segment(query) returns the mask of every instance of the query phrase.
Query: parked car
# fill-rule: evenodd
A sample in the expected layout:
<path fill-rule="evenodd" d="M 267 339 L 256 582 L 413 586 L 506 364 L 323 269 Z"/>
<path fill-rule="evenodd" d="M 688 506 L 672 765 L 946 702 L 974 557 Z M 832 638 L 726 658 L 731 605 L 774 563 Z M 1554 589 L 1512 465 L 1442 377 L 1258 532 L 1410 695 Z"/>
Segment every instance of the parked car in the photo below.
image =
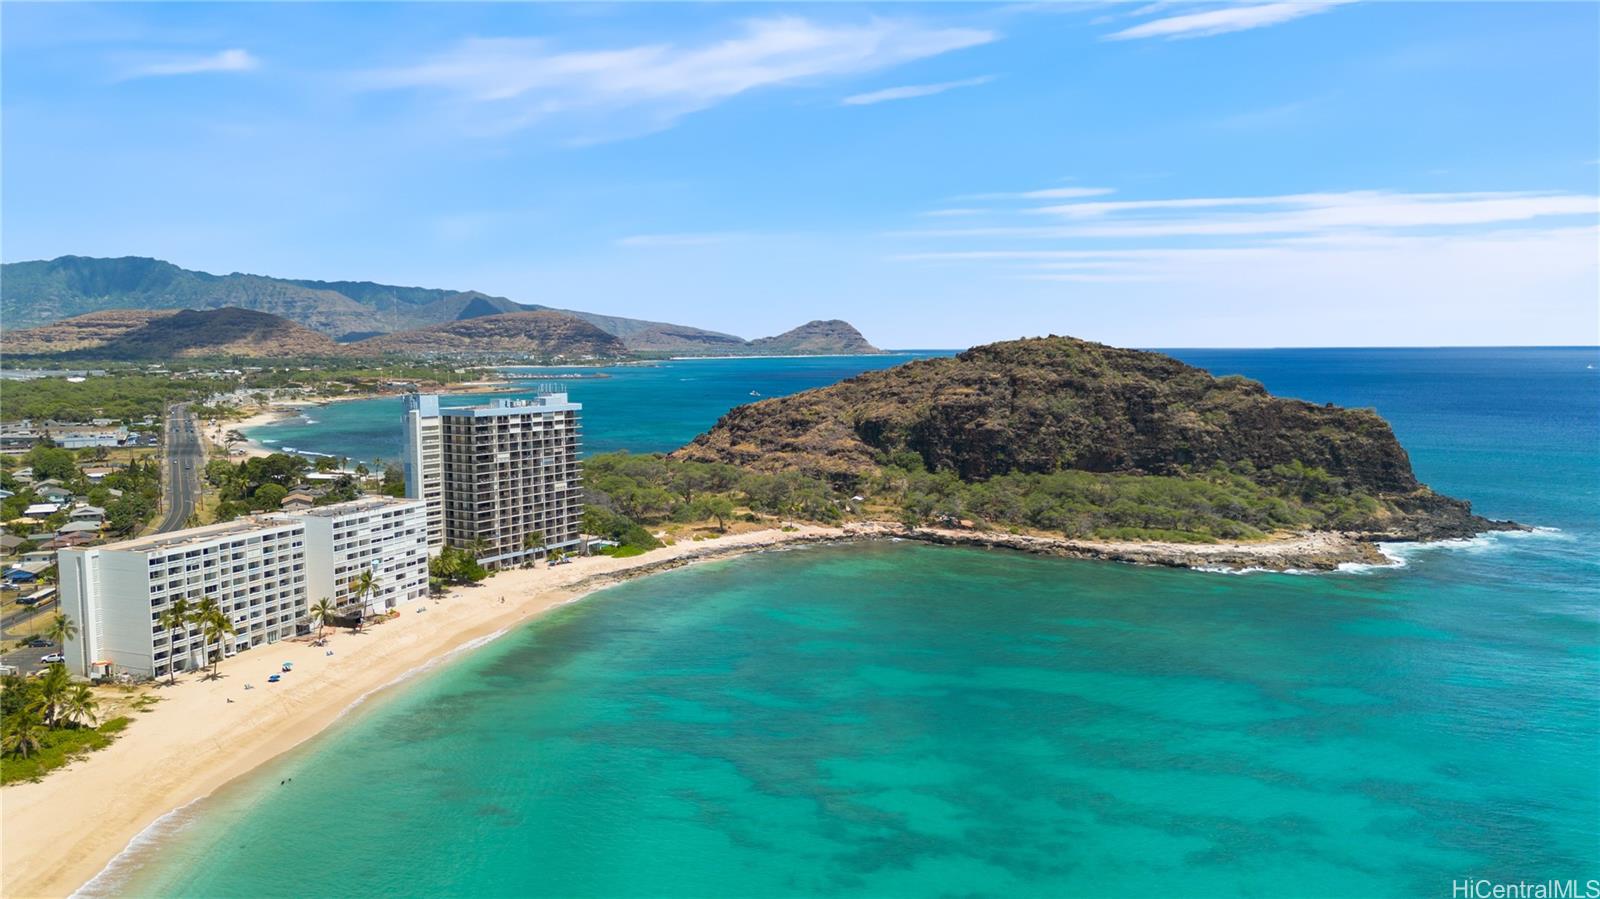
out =
<path fill-rule="evenodd" d="M 42 648 L 49 647 L 53 645 L 49 640 L 39 637 L 35 637 L 28 640 L 25 645 L 32 648 Z"/>
<path fill-rule="evenodd" d="M 41 659 L 41 663 L 49 664 L 64 663 L 66 657 L 61 653 L 57 652 L 45 655 Z"/>

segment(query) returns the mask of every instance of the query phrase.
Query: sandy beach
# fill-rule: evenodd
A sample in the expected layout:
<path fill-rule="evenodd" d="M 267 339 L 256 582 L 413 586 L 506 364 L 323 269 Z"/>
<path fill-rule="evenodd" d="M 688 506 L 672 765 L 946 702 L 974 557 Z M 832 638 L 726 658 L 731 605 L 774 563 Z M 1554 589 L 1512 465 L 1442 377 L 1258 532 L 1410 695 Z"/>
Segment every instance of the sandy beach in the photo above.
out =
<path fill-rule="evenodd" d="M 678 543 L 629 558 L 589 557 L 561 566 L 505 571 L 476 586 L 454 589 L 442 598 L 403 606 L 400 616 L 356 634 L 329 629 L 331 655 L 301 639 L 224 660 L 216 680 L 192 672 L 152 690 L 162 701 L 140 714 L 113 745 L 33 784 L 14 784 L 1 790 L 0 896 L 67 896 L 96 875 L 143 830 L 166 813 L 203 797 L 320 732 L 358 700 L 444 658 L 531 618 L 622 580 L 700 560 L 723 558 L 788 543 L 846 539 L 902 537 L 940 544 L 1001 548 L 1041 554 L 1187 567 L 1330 568 L 1343 561 L 1384 561 L 1373 546 L 1336 534 L 1301 534 L 1261 543 L 1204 545 L 1094 542 L 980 531 L 923 528 L 912 532 L 888 522 L 859 522 L 840 527 L 801 526 L 790 530 L 769 529 Z M 265 681 L 285 661 L 294 662 L 294 671 L 277 685 Z M 64 810 L 96 809 L 93 826 Z"/>
<path fill-rule="evenodd" d="M 403 606 L 399 617 L 356 633 L 330 630 L 327 650 L 296 640 L 249 652 L 222 662 L 216 681 L 195 672 L 180 676 L 175 686 L 158 685 L 152 692 L 163 700 L 135 719 L 114 744 L 34 783 L 13 784 L 0 791 L 0 895 L 7 897 L 68 896 L 95 876 L 145 828 L 167 813 L 204 796 L 320 732 L 362 697 L 403 680 L 409 673 L 543 613 L 626 578 L 699 560 L 726 557 L 785 543 L 825 540 L 846 536 L 841 528 L 801 527 L 790 531 L 764 530 L 672 545 L 630 558 L 589 557 L 564 566 L 505 571 L 474 587 L 454 589 L 446 597 Z M 284 661 L 294 662 L 294 671 L 276 685 L 265 681 Z"/>

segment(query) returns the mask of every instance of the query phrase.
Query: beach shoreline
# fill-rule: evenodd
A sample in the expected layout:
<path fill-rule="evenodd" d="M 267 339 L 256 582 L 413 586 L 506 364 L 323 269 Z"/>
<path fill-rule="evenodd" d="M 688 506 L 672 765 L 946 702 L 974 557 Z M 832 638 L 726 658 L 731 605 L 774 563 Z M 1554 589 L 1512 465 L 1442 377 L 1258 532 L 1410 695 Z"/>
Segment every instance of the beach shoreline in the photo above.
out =
<path fill-rule="evenodd" d="M 325 730 L 353 706 L 543 614 L 628 579 L 697 562 L 728 558 L 784 545 L 837 540 L 847 535 L 839 528 L 799 527 L 788 530 L 763 530 L 671 545 L 629 558 L 587 557 L 567 565 L 503 571 L 479 585 L 454 589 L 442 597 L 402 605 L 399 616 L 356 633 L 329 629 L 328 651 L 305 640 L 286 641 L 222 661 L 217 680 L 193 671 L 180 676 L 174 688 L 161 681 L 151 691 L 163 699 L 134 720 L 113 744 L 35 782 L 1 787 L 0 894 L 9 897 L 65 897 L 81 889 L 129 851 L 151 825 L 260 767 Z M 96 809 L 94 828 L 61 809 Z M 286 660 L 295 668 L 277 685 L 265 681 Z"/>
<path fill-rule="evenodd" d="M 316 408 L 338 403 L 400 397 L 405 393 L 390 391 L 386 392 L 371 392 L 314 399 L 291 399 L 273 400 L 253 409 L 245 415 L 206 422 L 202 430 L 204 438 L 214 446 L 221 447 L 225 445 L 226 435 L 229 431 L 237 431 L 245 436 L 245 442 L 234 447 L 230 455 L 246 458 L 264 457 L 283 450 L 266 446 L 249 437 L 245 430 L 281 421 L 300 415 L 305 409 Z M 517 379 L 465 382 L 434 391 L 442 395 L 467 395 L 515 393 L 522 391 L 517 386 Z"/>
<path fill-rule="evenodd" d="M 1201 570 L 1334 571 L 1346 565 L 1389 567 L 1393 562 L 1372 543 L 1339 533 L 1303 533 L 1250 544 L 1180 544 L 1085 541 L 964 529 L 908 528 L 892 522 L 868 521 L 833 527 L 809 525 L 767 529 L 680 542 L 631 557 L 586 556 L 566 565 L 502 571 L 479 585 L 454 588 L 443 597 L 408 603 L 394 618 L 357 633 L 328 629 L 330 653 L 304 639 L 280 642 L 267 651 L 239 654 L 221 663 L 217 680 L 189 672 L 171 689 L 162 682 L 152 690 L 164 699 L 135 720 L 115 743 L 35 783 L 12 784 L 0 791 L 5 837 L 0 846 L 0 896 L 67 896 L 146 848 L 134 846 L 153 825 L 317 735 L 358 704 L 541 615 L 623 581 L 692 564 L 797 544 L 892 539 Z M 95 829 L 51 810 L 100 808 Z M 269 685 L 265 678 L 285 660 L 295 665 L 282 683 Z"/>

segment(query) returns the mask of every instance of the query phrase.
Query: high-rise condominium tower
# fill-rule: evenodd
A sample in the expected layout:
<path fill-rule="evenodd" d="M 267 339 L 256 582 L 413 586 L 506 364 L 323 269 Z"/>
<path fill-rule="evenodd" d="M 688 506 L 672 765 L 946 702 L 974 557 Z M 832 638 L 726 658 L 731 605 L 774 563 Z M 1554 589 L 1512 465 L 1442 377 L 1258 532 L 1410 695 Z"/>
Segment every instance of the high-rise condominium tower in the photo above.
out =
<path fill-rule="evenodd" d="M 492 568 L 514 565 L 556 549 L 577 548 L 583 505 L 579 459 L 581 444 L 580 404 L 570 402 L 565 393 L 547 392 L 532 400 L 499 399 L 487 405 L 441 409 L 435 396 L 409 396 L 405 407 L 407 496 L 428 499 L 430 516 L 435 508 L 429 492 L 437 486 L 441 520 L 429 522 L 430 536 L 438 527 L 444 544 L 474 552 L 485 566 Z"/>

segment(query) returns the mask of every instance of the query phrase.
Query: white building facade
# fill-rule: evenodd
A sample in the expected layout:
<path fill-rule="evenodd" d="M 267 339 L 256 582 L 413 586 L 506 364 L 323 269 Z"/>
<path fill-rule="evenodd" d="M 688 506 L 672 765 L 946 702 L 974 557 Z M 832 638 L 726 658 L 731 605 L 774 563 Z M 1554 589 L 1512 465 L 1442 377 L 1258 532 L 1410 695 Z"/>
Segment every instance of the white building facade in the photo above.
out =
<path fill-rule="evenodd" d="M 285 513 L 305 526 L 308 574 L 307 589 L 311 604 L 328 597 L 340 608 L 360 601 L 366 615 L 380 614 L 403 603 L 425 597 L 428 589 L 428 520 L 425 500 L 369 496 L 352 501 Z M 372 591 L 357 598 L 353 583 L 365 570 L 373 573 Z"/>
<path fill-rule="evenodd" d="M 124 673 L 150 678 L 204 666 L 216 644 L 207 647 L 198 624 L 170 631 L 161 627 L 160 618 L 175 598 L 186 598 L 191 608 L 212 598 L 233 623 L 237 633 L 221 638 L 224 657 L 294 636 L 297 622 L 307 617 L 305 530 L 302 523 L 280 516 L 259 517 L 101 546 L 60 550 L 58 557 L 61 610 L 78 625 L 78 634 L 64 646 L 67 666 L 74 674 L 93 676 Z"/>
<path fill-rule="evenodd" d="M 581 445 L 581 405 L 570 401 L 564 392 L 545 392 L 530 400 L 499 399 L 487 405 L 439 409 L 436 397 L 413 397 L 406 406 L 407 446 L 426 446 L 425 419 L 412 410 L 436 410 L 441 464 L 443 541 L 453 547 L 477 550 L 479 561 L 487 567 L 499 568 L 543 557 L 549 550 L 578 548 L 583 506 L 580 459 Z M 426 464 L 407 470 L 407 496 L 427 491 Z M 414 486 L 412 471 L 420 472 Z"/>
<path fill-rule="evenodd" d="M 405 441 L 402 460 L 407 498 L 423 500 L 426 504 L 427 540 L 430 552 L 437 553 L 444 545 L 443 464 L 440 409 L 437 396 L 410 394 L 404 399 Z"/>
<path fill-rule="evenodd" d="M 78 633 L 62 649 L 70 672 L 89 677 L 128 674 L 138 677 L 158 677 L 207 665 L 218 643 L 206 644 L 199 624 L 164 629 L 160 620 L 175 599 L 186 598 L 191 610 L 207 599 L 214 600 L 237 631 L 220 640 L 224 658 L 308 631 L 310 604 L 325 596 L 344 606 L 353 600 L 349 581 L 367 569 L 375 574 L 372 595 L 361 598 L 367 614 L 376 614 L 427 594 L 426 510 L 423 501 L 367 497 L 295 513 L 269 513 L 235 521 L 93 547 L 62 549 L 57 555 L 61 610 L 78 625 Z"/>

